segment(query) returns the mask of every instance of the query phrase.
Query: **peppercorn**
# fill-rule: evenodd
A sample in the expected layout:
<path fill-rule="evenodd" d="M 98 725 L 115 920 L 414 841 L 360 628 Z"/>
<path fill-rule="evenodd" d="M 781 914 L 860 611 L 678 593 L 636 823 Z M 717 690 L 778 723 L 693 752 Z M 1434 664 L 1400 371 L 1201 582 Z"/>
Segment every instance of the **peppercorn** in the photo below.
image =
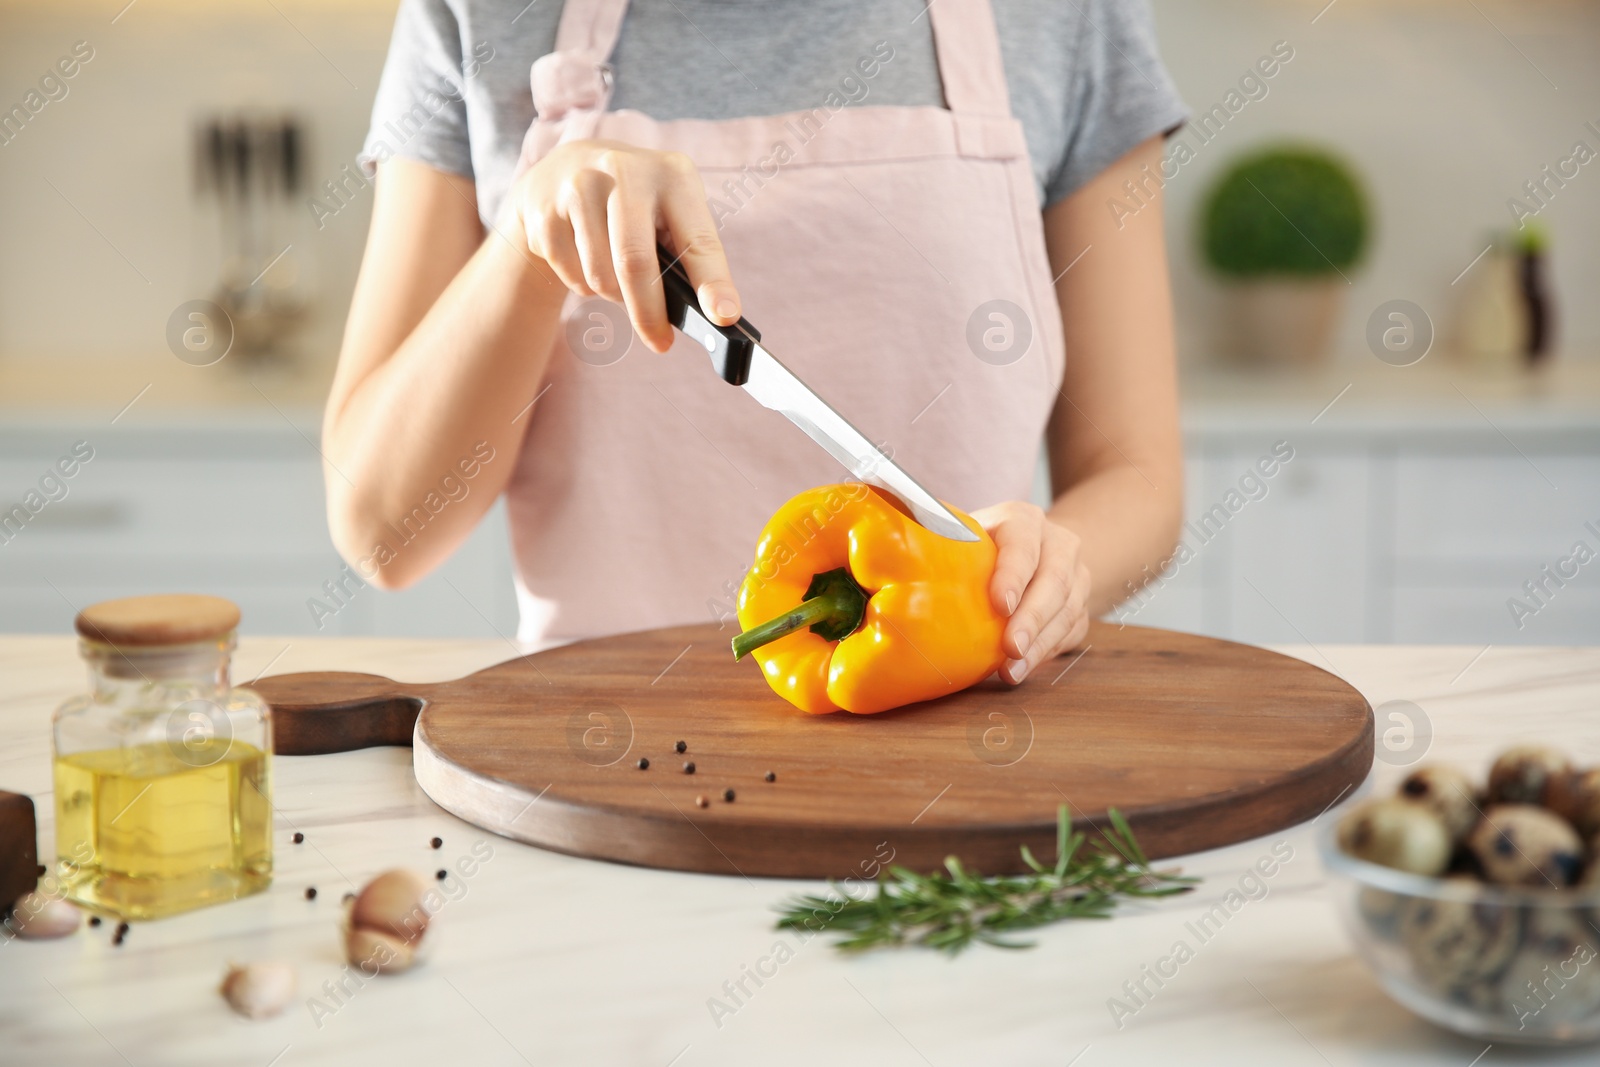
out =
<path fill-rule="evenodd" d="M 703 795 L 696 796 L 695 802 L 697 807 L 704 808 L 708 806 L 709 802 L 707 797 Z"/>
<path fill-rule="evenodd" d="M 684 754 L 687 750 L 687 745 L 685 741 L 680 740 L 675 743 L 675 751 L 679 754 Z"/>
<path fill-rule="evenodd" d="M 436 873 L 436 880 L 442 881 L 446 879 L 448 875 L 448 871 L 445 869 L 439 869 Z"/>
<path fill-rule="evenodd" d="M 695 763 L 692 761 L 688 761 L 683 764 L 683 773 L 691 775 L 695 773 Z"/>
<path fill-rule="evenodd" d="M 731 788 L 726 788 L 723 794 L 723 798 L 725 802 L 733 802 L 735 799 L 735 791 Z"/>
<path fill-rule="evenodd" d="M 92 927 L 97 927 L 102 924 L 102 920 L 100 916 L 96 915 L 91 915 L 88 920 L 88 924 Z"/>
<path fill-rule="evenodd" d="M 648 758 L 642 757 L 637 762 L 638 769 L 643 770 L 648 770 L 650 763 Z"/>
<path fill-rule="evenodd" d="M 432 848 L 436 850 L 442 848 L 443 843 L 442 838 L 436 836 L 432 838 L 430 843 Z"/>
<path fill-rule="evenodd" d="M 124 921 L 119 923 L 112 939 L 112 944 L 120 946 L 123 942 L 130 928 L 128 923 Z"/>
<path fill-rule="evenodd" d="M 314 900 L 317 895 L 317 891 L 315 887 L 308 887 L 305 891 L 305 899 L 309 901 Z"/>
<path fill-rule="evenodd" d="M 345 892 L 341 898 L 341 903 L 348 903 L 356 898 L 356 894 L 353 892 Z"/>
<path fill-rule="evenodd" d="M 303 833 L 298 831 L 294 833 L 292 840 L 296 844 L 303 843 L 305 838 Z"/>
<path fill-rule="evenodd" d="M 769 783 L 775 782 L 776 776 L 774 772 L 769 771 L 764 775 L 764 780 Z"/>

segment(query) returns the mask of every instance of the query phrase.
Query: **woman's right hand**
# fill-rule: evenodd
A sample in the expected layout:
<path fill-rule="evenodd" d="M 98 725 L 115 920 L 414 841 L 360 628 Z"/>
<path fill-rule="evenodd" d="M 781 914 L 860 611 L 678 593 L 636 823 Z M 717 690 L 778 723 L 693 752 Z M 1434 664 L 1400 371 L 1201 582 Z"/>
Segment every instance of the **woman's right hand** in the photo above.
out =
<path fill-rule="evenodd" d="M 656 248 L 658 240 L 677 252 L 707 314 L 720 325 L 730 325 L 740 317 L 741 305 L 697 169 L 688 156 L 677 152 L 659 152 L 611 141 L 587 140 L 561 143 L 519 177 L 506 200 L 507 225 L 500 228 L 512 238 L 523 237 L 529 250 L 545 262 L 568 288 L 582 295 L 599 295 L 624 304 L 636 332 L 653 351 L 665 352 L 673 343 L 673 330 L 667 320 Z"/>

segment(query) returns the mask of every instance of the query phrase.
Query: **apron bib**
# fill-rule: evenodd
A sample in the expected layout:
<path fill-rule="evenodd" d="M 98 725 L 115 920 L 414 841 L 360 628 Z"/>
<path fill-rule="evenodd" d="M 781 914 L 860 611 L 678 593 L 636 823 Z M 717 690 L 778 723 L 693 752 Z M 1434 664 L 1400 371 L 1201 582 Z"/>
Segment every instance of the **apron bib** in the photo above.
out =
<path fill-rule="evenodd" d="M 730 120 L 657 122 L 637 111 L 608 111 L 612 52 L 628 0 L 566 0 L 555 50 L 534 63 L 531 78 L 538 117 L 525 136 L 518 174 L 564 140 L 599 138 L 688 154 L 700 169 L 748 319 L 762 331 L 763 344 L 934 495 L 965 510 L 1029 496 L 1045 425 L 1057 397 L 1064 363 L 1061 325 L 1023 132 L 1010 110 L 995 27 L 987 0 L 946 0 L 927 9 L 948 108 L 818 105 L 810 111 Z M 656 355 L 634 338 L 620 305 L 569 294 L 546 376 L 507 495 L 521 619 L 518 638 L 535 646 L 663 626 L 715 621 L 734 627 L 733 602 L 762 526 L 784 501 L 806 488 L 847 479 L 848 473 L 797 428 L 714 375 L 703 350 L 682 336 L 668 354 Z"/>

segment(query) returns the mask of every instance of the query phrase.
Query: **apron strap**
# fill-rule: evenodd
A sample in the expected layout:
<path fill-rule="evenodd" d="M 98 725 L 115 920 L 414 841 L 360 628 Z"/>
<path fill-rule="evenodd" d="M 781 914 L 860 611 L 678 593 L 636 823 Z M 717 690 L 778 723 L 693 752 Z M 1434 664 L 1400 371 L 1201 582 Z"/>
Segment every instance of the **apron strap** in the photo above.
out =
<path fill-rule="evenodd" d="M 932 26 L 937 61 L 947 104 L 951 112 L 984 117 L 1009 117 L 1011 113 L 998 36 L 989 0 L 934 0 L 926 10 Z"/>
<path fill-rule="evenodd" d="M 628 0 L 564 0 L 559 20 L 555 46 L 556 51 L 573 51 L 595 55 L 600 63 L 608 62 L 618 39 L 622 23 L 628 7 Z"/>
<path fill-rule="evenodd" d="M 530 77 L 534 105 L 540 120 L 564 123 L 559 139 L 565 141 L 593 137 L 600 115 L 608 109 L 613 79 L 609 62 L 628 5 L 627 0 L 566 0 L 562 7 L 554 50 L 533 62 Z"/>

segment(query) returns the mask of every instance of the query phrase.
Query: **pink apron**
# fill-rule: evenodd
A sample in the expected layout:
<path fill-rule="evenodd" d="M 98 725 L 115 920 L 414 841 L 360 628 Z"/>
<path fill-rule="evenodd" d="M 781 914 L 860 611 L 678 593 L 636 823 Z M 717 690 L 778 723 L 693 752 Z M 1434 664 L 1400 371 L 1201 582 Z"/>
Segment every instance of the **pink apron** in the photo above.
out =
<path fill-rule="evenodd" d="M 638 111 L 608 111 L 609 66 L 628 0 L 565 0 L 555 50 L 533 64 L 532 83 L 538 117 L 525 137 L 518 173 L 563 140 L 598 138 L 689 154 L 701 171 L 748 317 L 769 349 L 935 495 L 966 510 L 1029 495 L 1043 431 L 1062 379 L 1061 326 L 1023 132 L 1010 110 L 995 27 L 988 0 L 945 0 L 928 8 L 948 108 L 817 104 L 811 112 L 720 121 L 656 122 Z M 616 306 L 571 295 L 507 497 L 521 611 L 520 639 L 536 646 L 668 625 L 732 620 L 732 602 L 764 523 L 783 502 L 805 488 L 847 479 L 847 472 L 796 428 L 714 374 L 702 349 L 683 337 L 666 356 L 652 353 L 632 335 Z"/>

